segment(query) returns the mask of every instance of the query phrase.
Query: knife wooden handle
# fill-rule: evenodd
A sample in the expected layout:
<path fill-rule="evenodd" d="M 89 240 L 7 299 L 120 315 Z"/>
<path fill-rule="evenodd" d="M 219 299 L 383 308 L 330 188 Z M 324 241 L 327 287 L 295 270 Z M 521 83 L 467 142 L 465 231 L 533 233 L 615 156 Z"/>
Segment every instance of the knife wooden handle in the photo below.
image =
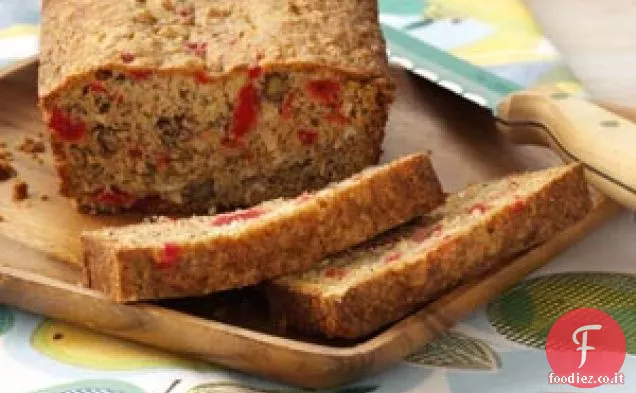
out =
<path fill-rule="evenodd" d="M 557 153 L 567 162 L 581 162 L 585 167 L 589 182 L 609 197 L 632 210 L 636 210 L 636 124 L 618 115 L 582 99 L 560 92 L 525 91 L 508 96 L 498 107 L 497 116 L 500 128 L 514 143 L 540 145 L 549 147 Z"/>

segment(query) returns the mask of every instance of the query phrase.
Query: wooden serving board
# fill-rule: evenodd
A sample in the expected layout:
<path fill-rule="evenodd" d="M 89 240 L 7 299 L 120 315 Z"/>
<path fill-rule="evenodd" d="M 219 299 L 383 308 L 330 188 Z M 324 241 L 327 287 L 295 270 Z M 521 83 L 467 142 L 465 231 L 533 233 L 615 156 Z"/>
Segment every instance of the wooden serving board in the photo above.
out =
<path fill-rule="evenodd" d="M 67 200 L 57 195 L 57 181 L 48 154 L 40 164 L 27 154 L 16 152 L 15 165 L 21 178 L 29 182 L 31 195 L 28 200 L 16 203 L 10 198 L 14 181 L 0 182 L 0 214 L 5 218 L 0 224 L 0 302 L 59 319 L 76 323 L 101 331 L 283 382 L 311 388 L 333 387 L 388 367 L 420 348 L 458 320 L 497 296 L 598 226 L 618 211 L 616 205 L 597 195 L 593 212 L 579 223 L 546 243 L 520 256 L 495 272 L 453 290 L 409 317 L 369 338 L 356 342 L 322 341 L 314 338 L 283 336 L 267 323 L 258 291 L 248 290 L 201 298 L 132 305 L 116 305 L 95 292 L 79 287 L 80 274 L 78 267 L 80 255 L 78 236 L 80 230 L 137 221 L 139 217 L 96 217 L 79 214 Z M 447 191 L 453 191 L 470 183 L 499 177 L 518 170 L 542 168 L 559 162 L 549 151 L 538 148 L 513 146 L 497 133 L 490 115 L 457 97 L 402 71 L 394 70 L 399 87 L 398 99 L 393 108 L 385 144 L 383 162 L 414 151 L 431 150 L 435 166 Z M 0 81 L 0 139 L 15 147 L 26 137 L 44 131 L 36 103 L 36 66 L 32 65 Z M 46 202 L 39 199 L 43 193 L 51 197 Z"/>

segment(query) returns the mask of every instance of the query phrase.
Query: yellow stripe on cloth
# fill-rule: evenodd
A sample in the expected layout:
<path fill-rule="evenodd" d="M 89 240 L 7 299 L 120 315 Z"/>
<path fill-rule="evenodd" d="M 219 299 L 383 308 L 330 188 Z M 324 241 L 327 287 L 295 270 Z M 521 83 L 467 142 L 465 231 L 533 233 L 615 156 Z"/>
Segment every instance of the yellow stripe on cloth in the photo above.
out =
<path fill-rule="evenodd" d="M 39 26 L 30 24 L 17 24 L 10 27 L 4 29 L 0 29 L 0 38 L 14 37 L 28 35 L 39 34 Z"/>

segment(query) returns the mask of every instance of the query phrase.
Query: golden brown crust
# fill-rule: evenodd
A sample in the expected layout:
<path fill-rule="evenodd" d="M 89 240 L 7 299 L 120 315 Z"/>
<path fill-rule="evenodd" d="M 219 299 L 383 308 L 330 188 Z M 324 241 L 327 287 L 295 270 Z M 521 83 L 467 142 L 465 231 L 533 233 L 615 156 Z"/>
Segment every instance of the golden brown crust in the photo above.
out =
<path fill-rule="evenodd" d="M 128 73 L 150 71 L 158 76 L 178 73 L 200 76 L 202 72 L 210 83 L 237 77 L 258 65 L 264 73 L 279 71 L 318 71 L 333 70 L 343 74 L 346 78 L 362 80 L 369 85 L 378 86 L 378 111 L 368 115 L 369 124 L 359 131 L 375 137 L 357 148 L 379 149 L 383 134 L 394 87 L 389 75 L 384 43 L 378 21 L 378 12 L 375 0 L 268 0 L 255 2 L 248 0 L 208 0 L 196 1 L 150 0 L 144 1 L 46 0 L 42 8 L 41 47 L 39 75 L 39 96 L 45 122 L 49 123 L 56 106 L 66 93 L 79 85 L 90 83 L 95 73 L 107 69 Z M 63 195 L 74 198 L 81 211 L 111 213 L 129 210 L 156 214 L 203 213 L 211 207 L 224 208 L 250 205 L 249 198 L 239 192 L 199 206 L 187 201 L 181 204 L 162 195 L 160 200 L 152 200 L 157 192 L 131 193 L 138 203 L 134 206 L 104 206 L 95 200 L 95 195 L 90 193 L 99 189 L 78 187 L 81 180 L 64 150 L 69 141 L 63 141 L 52 131 L 52 147 L 61 183 L 60 188 Z M 324 182 L 342 179 L 360 168 L 353 166 L 330 177 L 322 177 Z M 290 196 L 283 193 L 272 195 L 276 190 L 270 189 L 256 203 L 271 197 Z M 363 165 L 371 165 L 378 162 L 365 158 Z M 303 181 L 311 186 L 309 176 Z M 114 184 L 101 184 L 103 189 Z M 192 45 L 202 50 L 192 51 Z"/>
<path fill-rule="evenodd" d="M 101 292 L 105 292 L 113 290 L 112 286 L 108 283 L 115 283 L 119 281 L 115 278 L 119 275 L 113 270 L 109 272 L 110 265 L 107 263 L 114 258 L 115 246 L 110 242 L 105 241 L 90 237 L 86 237 L 82 239 L 83 244 L 84 260 L 91 260 L 96 262 L 90 265 L 90 270 L 88 264 L 82 265 L 82 285 L 95 289 Z"/>
<path fill-rule="evenodd" d="M 420 259 L 408 264 L 404 268 L 388 270 L 385 274 L 376 274 L 358 285 L 351 288 L 342 296 L 325 296 L 313 286 L 306 287 L 271 284 L 267 289 L 273 313 L 287 325 L 307 333 L 325 335 L 329 337 L 356 338 L 371 334 L 386 325 L 402 318 L 419 306 L 429 301 L 437 294 L 465 280 L 485 272 L 519 252 L 541 243 L 585 216 L 592 207 L 582 167 L 574 166 L 560 178 L 553 180 L 538 193 L 527 199 L 526 208 L 520 212 L 511 207 L 502 213 L 493 217 L 472 231 L 442 246 Z"/>
<path fill-rule="evenodd" d="M 265 0 L 256 2 L 249 0 L 228 0 L 186 1 L 177 6 L 175 1 L 150 0 L 146 1 L 48 0 L 43 3 L 42 16 L 39 94 L 45 105 L 49 97 L 71 82 L 100 68 L 125 69 L 150 69 L 160 72 L 183 72 L 192 73 L 204 70 L 210 73 L 211 78 L 223 77 L 233 72 L 259 64 L 266 69 L 281 66 L 303 69 L 323 67 L 341 71 L 360 78 L 388 78 L 388 66 L 385 54 L 385 45 L 378 22 L 377 4 L 375 0 Z M 184 46 L 185 42 L 206 43 L 205 53 L 194 53 Z"/>
<path fill-rule="evenodd" d="M 102 231 L 85 234 L 82 239 L 85 250 L 85 262 L 91 286 L 103 292 L 116 301 L 125 301 L 198 295 L 253 284 L 289 273 L 306 270 L 327 255 L 350 247 L 433 209 L 444 201 L 441 187 L 427 155 L 412 155 L 376 169 L 371 173 L 350 180 L 352 185 L 332 189 L 316 195 L 289 214 L 278 216 L 251 226 L 237 236 L 218 236 L 199 241 L 195 239 L 185 244 L 180 244 L 180 260 L 170 269 L 157 269 L 157 247 L 131 247 L 102 236 Z"/>

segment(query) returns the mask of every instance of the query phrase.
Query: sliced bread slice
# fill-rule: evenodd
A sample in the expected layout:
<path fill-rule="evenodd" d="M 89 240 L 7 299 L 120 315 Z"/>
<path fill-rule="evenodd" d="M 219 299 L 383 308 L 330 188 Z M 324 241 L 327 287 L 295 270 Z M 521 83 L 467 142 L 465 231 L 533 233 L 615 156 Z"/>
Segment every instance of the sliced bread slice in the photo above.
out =
<path fill-rule="evenodd" d="M 403 317 L 444 290 L 456 285 L 462 280 L 483 272 L 517 253 L 543 242 L 586 215 L 592 205 L 581 166 L 564 166 L 541 171 L 513 176 L 489 183 L 473 185 L 448 198 L 445 204 L 429 214 L 360 245 L 323 261 L 311 270 L 299 274 L 286 276 L 269 283 L 266 288 L 273 315 L 284 325 L 311 334 L 317 333 L 331 337 L 356 338 L 370 334 L 382 327 Z"/>
<path fill-rule="evenodd" d="M 414 154 L 385 165 L 369 168 L 342 182 L 334 183 L 322 190 L 293 199 L 268 201 L 249 209 L 225 214 L 139 224 L 120 228 L 110 228 L 84 233 L 82 237 L 86 278 L 90 287 L 100 291 L 119 302 L 200 295 L 254 284 L 283 275 L 308 269 L 328 255 L 346 249 L 429 211 L 443 203 L 444 197 L 438 178 L 427 155 Z"/>

